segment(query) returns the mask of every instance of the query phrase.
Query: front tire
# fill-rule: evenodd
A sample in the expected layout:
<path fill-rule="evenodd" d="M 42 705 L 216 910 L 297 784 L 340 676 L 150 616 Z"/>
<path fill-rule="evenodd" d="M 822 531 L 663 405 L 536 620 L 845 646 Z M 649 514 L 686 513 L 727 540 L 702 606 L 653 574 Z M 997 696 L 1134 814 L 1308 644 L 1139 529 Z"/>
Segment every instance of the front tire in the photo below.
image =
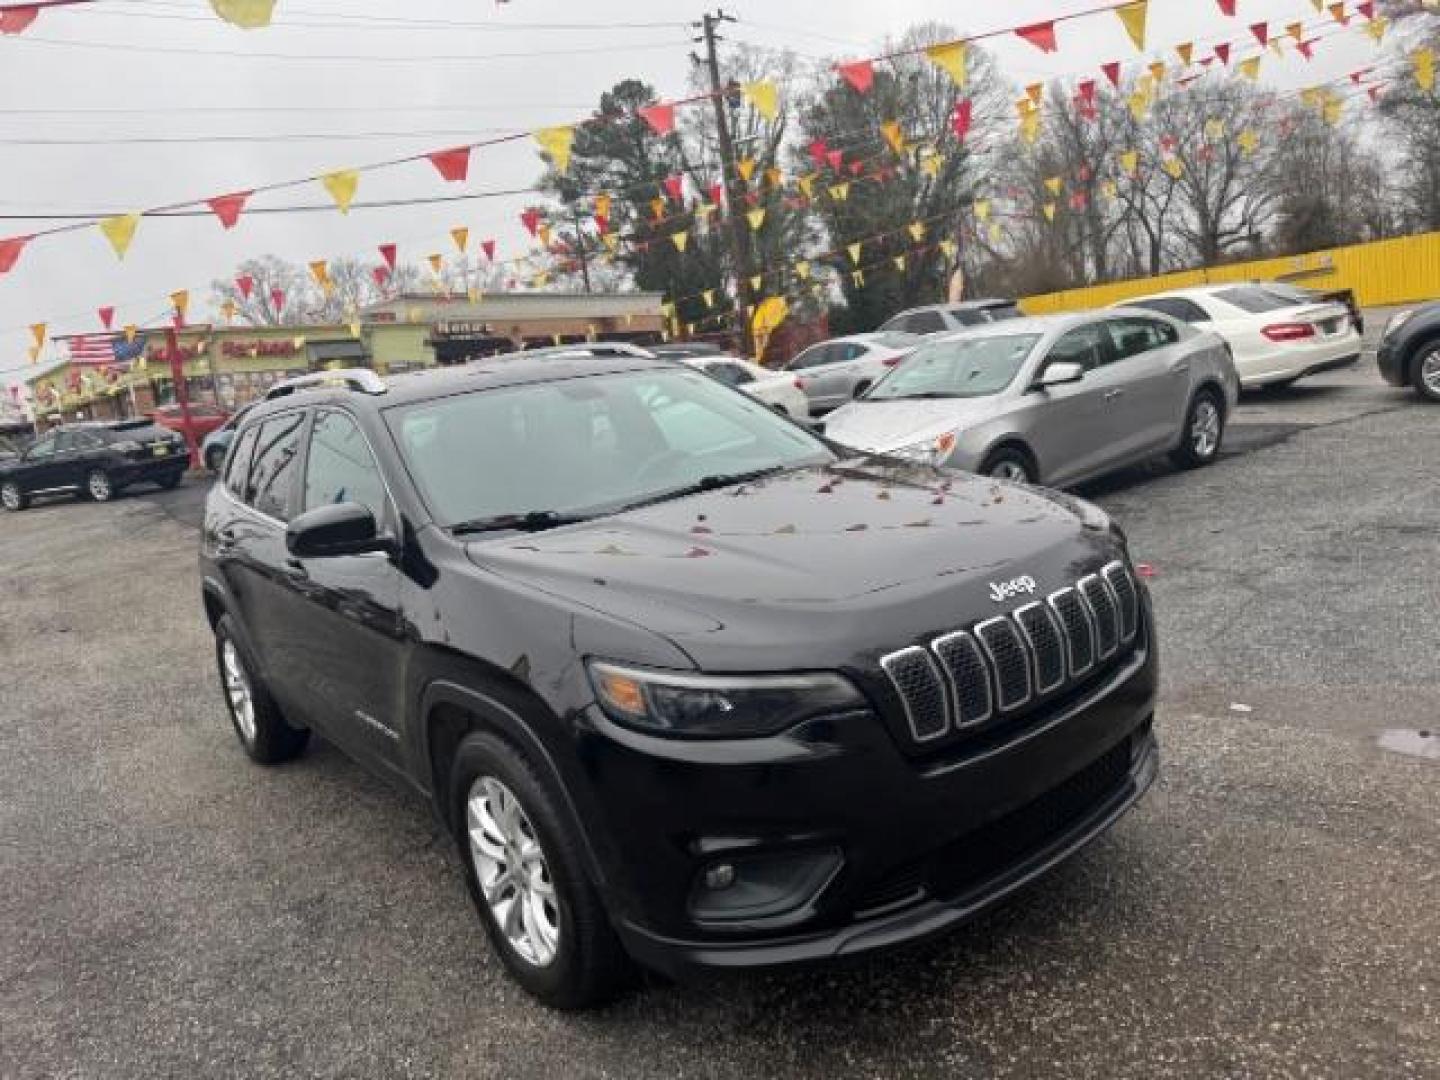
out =
<path fill-rule="evenodd" d="M 310 730 L 292 727 L 285 719 L 256 673 L 255 666 L 235 636 L 233 620 L 227 615 L 221 618 L 215 629 L 216 658 L 226 703 L 236 734 L 248 756 L 259 764 L 272 765 L 293 759 L 303 752 L 309 740 Z"/>
<path fill-rule="evenodd" d="M 1440 403 L 1440 341 L 1432 341 L 1423 346 L 1414 361 L 1412 376 L 1412 384 L 1423 400 Z"/>
<path fill-rule="evenodd" d="M 29 503 L 28 497 L 18 483 L 14 481 L 7 481 L 0 485 L 0 503 L 7 511 L 14 512 L 22 511 L 28 507 Z"/>
<path fill-rule="evenodd" d="M 980 470 L 983 475 L 1016 483 L 1033 484 L 1037 480 L 1035 467 L 1026 454 L 1015 448 L 1003 447 L 989 454 Z"/>
<path fill-rule="evenodd" d="M 490 733 L 468 735 L 455 751 L 449 787 L 451 817 L 470 892 L 492 944 L 509 973 L 524 989 L 552 1008 L 567 1010 L 588 1008 L 610 1000 L 629 985 L 635 969 L 611 927 L 600 897 L 586 873 L 578 839 L 551 783 L 514 745 Z"/>
<path fill-rule="evenodd" d="M 1197 468 L 1213 463 L 1218 456 L 1223 440 L 1225 424 L 1224 407 L 1219 397 L 1213 390 L 1205 389 L 1195 395 L 1188 408 L 1180 442 L 1170 455 L 1173 462 L 1181 468 Z"/>
<path fill-rule="evenodd" d="M 109 502 L 115 496 L 115 488 L 107 472 L 100 469 L 95 469 L 88 473 L 86 477 L 84 491 L 87 497 L 98 503 Z"/>

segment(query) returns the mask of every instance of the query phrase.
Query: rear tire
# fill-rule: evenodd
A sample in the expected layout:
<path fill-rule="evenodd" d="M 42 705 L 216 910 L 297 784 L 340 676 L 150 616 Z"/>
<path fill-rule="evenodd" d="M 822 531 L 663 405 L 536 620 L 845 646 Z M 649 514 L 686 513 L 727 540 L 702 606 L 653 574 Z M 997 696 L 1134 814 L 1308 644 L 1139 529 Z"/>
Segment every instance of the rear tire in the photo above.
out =
<path fill-rule="evenodd" d="M 215 628 L 216 656 L 225 700 L 235 732 L 248 756 L 261 765 L 271 765 L 294 759 L 306 748 L 310 735 L 309 730 L 290 726 L 256 673 L 256 666 L 236 637 L 231 616 L 221 617 Z"/>
<path fill-rule="evenodd" d="M 1036 482 L 1036 467 L 1027 455 L 1014 447 L 1003 447 L 992 452 L 981 466 L 980 472 L 984 475 L 1013 482 L 1031 484 Z"/>
<path fill-rule="evenodd" d="M 116 495 L 116 489 L 108 474 L 104 470 L 94 469 L 87 474 L 83 491 L 86 497 L 98 503 L 109 502 Z"/>
<path fill-rule="evenodd" d="M 636 969 L 615 935 L 602 902 L 585 869 L 579 841 L 551 780 L 511 743 L 490 733 L 475 733 L 460 741 L 451 766 L 449 794 L 452 826 L 466 874 L 467 885 L 493 947 L 512 977 L 526 990 L 550 1007 L 572 1011 L 603 1004 L 632 985 Z"/>
<path fill-rule="evenodd" d="M 1187 411 L 1180 442 L 1170 454 L 1171 460 L 1179 467 L 1189 469 L 1212 464 L 1218 456 L 1223 440 L 1225 424 L 1224 407 L 1218 394 L 1207 387 L 1194 395 Z"/>
<path fill-rule="evenodd" d="M 1412 383 L 1415 389 L 1422 399 L 1432 402 L 1440 403 L 1440 341 L 1433 341 L 1422 345 L 1413 362 Z"/>
<path fill-rule="evenodd" d="M 177 487 L 181 482 L 183 478 L 183 470 L 178 470 L 166 474 L 157 481 L 158 486 L 165 490 L 171 490 Z"/>
<path fill-rule="evenodd" d="M 7 481 L 0 485 L 0 503 L 7 511 L 16 512 L 25 510 L 29 504 L 29 498 L 16 481 Z"/>

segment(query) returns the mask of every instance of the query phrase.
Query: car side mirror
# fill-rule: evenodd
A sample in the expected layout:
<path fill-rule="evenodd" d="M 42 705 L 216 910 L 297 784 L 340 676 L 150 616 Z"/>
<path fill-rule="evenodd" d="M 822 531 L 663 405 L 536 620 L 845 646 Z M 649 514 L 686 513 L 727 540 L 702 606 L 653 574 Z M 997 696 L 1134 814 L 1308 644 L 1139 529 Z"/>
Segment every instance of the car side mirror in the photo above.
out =
<path fill-rule="evenodd" d="M 301 558 L 322 558 L 392 550 L 393 539 L 382 534 L 374 514 L 369 508 L 357 503 L 347 502 L 321 506 L 301 514 L 289 523 L 286 532 L 286 547 L 292 555 Z"/>
<path fill-rule="evenodd" d="M 1078 382 L 1083 379 L 1085 372 L 1083 365 L 1071 362 L 1056 362 L 1047 366 L 1036 381 L 1035 385 L 1040 388 L 1045 388 Z"/>

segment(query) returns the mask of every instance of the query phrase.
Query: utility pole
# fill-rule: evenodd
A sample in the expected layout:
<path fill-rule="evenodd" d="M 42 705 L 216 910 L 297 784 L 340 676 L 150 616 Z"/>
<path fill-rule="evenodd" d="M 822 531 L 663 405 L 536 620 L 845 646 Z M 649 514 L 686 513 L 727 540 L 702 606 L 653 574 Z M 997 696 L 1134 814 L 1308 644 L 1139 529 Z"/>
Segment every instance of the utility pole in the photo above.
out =
<path fill-rule="evenodd" d="M 588 263 L 588 257 L 584 242 L 579 211 L 572 205 L 571 211 L 575 232 L 575 247 L 580 266 L 584 290 L 586 294 L 591 294 L 592 288 Z"/>
<path fill-rule="evenodd" d="M 752 253 L 743 215 L 745 192 L 736 167 L 736 155 L 727 110 L 726 88 L 722 85 L 717 54 L 717 28 L 721 23 L 738 21 L 718 8 L 715 14 L 705 14 L 700 23 L 694 24 L 702 36 L 695 41 L 704 43 L 706 52 L 703 62 L 707 68 L 715 113 L 723 182 L 728 208 L 728 218 L 736 280 L 736 296 L 743 352 L 758 361 L 754 355 L 751 328 L 751 313 L 755 300 L 750 282 L 753 273 Z"/>

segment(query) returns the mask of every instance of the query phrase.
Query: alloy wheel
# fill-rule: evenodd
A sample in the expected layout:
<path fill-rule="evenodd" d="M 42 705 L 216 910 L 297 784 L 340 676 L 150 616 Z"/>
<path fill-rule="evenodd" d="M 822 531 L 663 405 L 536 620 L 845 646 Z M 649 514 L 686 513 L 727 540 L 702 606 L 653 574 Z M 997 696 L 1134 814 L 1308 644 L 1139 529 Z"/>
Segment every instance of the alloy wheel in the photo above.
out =
<path fill-rule="evenodd" d="M 1027 483 L 1029 478 L 1025 469 L 1020 463 L 1010 460 L 1005 460 L 996 464 L 990 471 L 990 477 L 1018 483 Z"/>
<path fill-rule="evenodd" d="M 1212 400 L 1203 397 L 1196 405 L 1191 426 L 1190 437 L 1193 450 L 1196 457 L 1204 460 L 1214 455 L 1218 449 L 1220 437 L 1221 425 L 1219 410 Z"/>
<path fill-rule="evenodd" d="M 548 864 L 533 825 L 515 795 L 504 783 L 491 776 L 479 776 L 472 785 L 466 799 L 469 844 L 479 889 L 496 925 L 517 954 L 535 967 L 545 967 L 554 961 L 560 944 L 560 908 Z"/>
<path fill-rule="evenodd" d="M 1431 351 L 1420 360 L 1420 378 L 1427 391 L 1435 396 L 1440 397 L 1440 347 Z"/>
<path fill-rule="evenodd" d="M 14 483 L 6 483 L 0 490 L 0 501 L 6 509 L 13 511 L 19 509 L 21 499 L 19 489 Z"/>
<path fill-rule="evenodd" d="M 255 702 L 248 674 L 233 642 L 227 638 L 222 644 L 222 674 L 227 700 L 242 737 L 247 744 L 253 745 L 256 738 Z"/>
<path fill-rule="evenodd" d="M 112 486 L 108 477 L 105 473 L 97 471 L 90 475 L 87 482 L 88 491 L 92 498 L 102 502 L 108 500 L 112 493 Z"/>

